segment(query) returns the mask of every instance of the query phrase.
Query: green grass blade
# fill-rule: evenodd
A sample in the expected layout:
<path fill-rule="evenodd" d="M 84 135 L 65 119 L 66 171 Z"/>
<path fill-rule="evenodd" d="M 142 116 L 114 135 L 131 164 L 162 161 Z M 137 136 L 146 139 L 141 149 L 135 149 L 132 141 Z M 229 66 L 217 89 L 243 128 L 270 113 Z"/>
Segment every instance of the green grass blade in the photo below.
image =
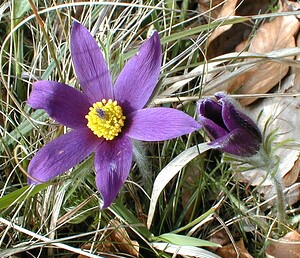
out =
<path fill-rule="evenodd" d="M 44 189 L 49 185 L 47 184 L 39 184 L 34 187 L 26 186 L 12 192 L 0 198 L 0 210 L 4 209 L 8 207 L 12 204 L 15 203 L 19 203 L 28 198 L 35 195 L 39 192 Z"/>
<path fill-rule="evenodd" d="M 193 237 L 175 234 L 173 233 L 167 233 L 156 237 L 152 237 L 152 240 L 155 241 L 161 241 L 180 246 L 196 246 L 217 247 L 221 247 L 221 245 L 208 241 L 201 239 L 200 239 Z"/>

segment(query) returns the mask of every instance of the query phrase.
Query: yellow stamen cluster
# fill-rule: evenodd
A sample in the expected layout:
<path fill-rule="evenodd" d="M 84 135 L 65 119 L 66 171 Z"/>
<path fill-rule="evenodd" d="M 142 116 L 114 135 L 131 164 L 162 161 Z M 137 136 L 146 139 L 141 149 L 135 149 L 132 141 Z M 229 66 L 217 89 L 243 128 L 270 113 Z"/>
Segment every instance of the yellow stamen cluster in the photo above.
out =
<path fill-rule="evenodd" d="M 124 121 L 126 117 L 123 114 L 122 108 L 118 105 L 117 101 L 113 101 L 110 99 L 108 100 L 104 99 L 100 102 L 95 102 L 91 108 L 90 106 L 89 113 L 84 117 L 88 120 L 87 127 L 90 128 L 93 133 L 99 137 L 103 137 L 107 140 L 111 140 L 115 138 L 120 133 L 122 128 L 124 125 Z"/>

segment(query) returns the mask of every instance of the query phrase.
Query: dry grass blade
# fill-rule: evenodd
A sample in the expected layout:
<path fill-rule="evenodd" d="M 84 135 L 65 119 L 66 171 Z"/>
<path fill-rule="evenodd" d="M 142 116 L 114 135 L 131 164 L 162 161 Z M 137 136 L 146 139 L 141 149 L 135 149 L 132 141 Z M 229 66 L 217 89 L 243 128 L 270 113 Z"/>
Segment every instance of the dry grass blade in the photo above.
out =
<path fill-rule="evenodd" d="M 99 256 L 84 251 L 78 248 L 75 248 L 65 244 L 59 243 L 57 243 L 52 240 L 48 238 L 35 233 L 21 227 L 3 218 L 0 218 L 0 223 L 1 223 L 16 230 L 25 234 L 37 240 L 43 242 L 40 244 L 44 245 L 48 245 L 56 247 L 60 249 L 68 250 L 68 251 L 79 254 L 84 255 L 87 257 L 94 258 L 99 258 Z M 4 251 L 0 251 L 1 257 L 6 258 L 4 257 L 9 257 L 14 254 L 18 253 L 21 251 L 17 248 L 15 248 L 11 250 L 6 252 Z M 29 250 L 36 247 L 37 246 L 33 246 L 33 247 L 29 244 L 28 243 L 25 247 L 21 248 L 22 251 Z"/>

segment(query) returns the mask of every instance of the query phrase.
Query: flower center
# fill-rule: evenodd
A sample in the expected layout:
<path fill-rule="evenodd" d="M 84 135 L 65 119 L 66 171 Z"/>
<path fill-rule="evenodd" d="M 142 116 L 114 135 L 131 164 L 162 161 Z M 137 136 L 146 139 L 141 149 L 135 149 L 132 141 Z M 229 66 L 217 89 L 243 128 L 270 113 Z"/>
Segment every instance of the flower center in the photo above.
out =
<path fill-rule="evenodd" d="M 124 120 L 127 118 L 123 114 L 122 108 L 118 105 L 117 101 L 113 101 L 110 99 L 108 100 L 104 99 L 100 102 L 93 103 L 93 106 L 89 108 L 89 113 L 84 117 L 88 120 L 87 127 L 90 128 L 93 133 L 99 137 L 103 137 L 107 140 L 111 140 L 115 138 L 120 133 L 122 128 L 124 125 Z"/>

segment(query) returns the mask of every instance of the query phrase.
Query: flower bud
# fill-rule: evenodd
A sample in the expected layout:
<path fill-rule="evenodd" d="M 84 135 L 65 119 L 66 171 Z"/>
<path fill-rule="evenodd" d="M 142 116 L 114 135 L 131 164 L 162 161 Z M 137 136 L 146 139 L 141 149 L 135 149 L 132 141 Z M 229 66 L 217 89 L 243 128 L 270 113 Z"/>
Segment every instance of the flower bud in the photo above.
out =
<path fill-rule="evenodd" d="M 253 120 L 244 113 L 241 110 L 237 103 L 226 94 L 222 92 L 219 92 L 215 94 L 217 101 L 210 99 L 203 99 L 197 103 L 197 108 L 198 120 L 212 141 L 208 144 L 213 148 L 220 149 L 221 151 L 242 157 L 248 157 L 254 155 L 259 151 L 262 140 L 262 135 L 259 129 Z"/>

